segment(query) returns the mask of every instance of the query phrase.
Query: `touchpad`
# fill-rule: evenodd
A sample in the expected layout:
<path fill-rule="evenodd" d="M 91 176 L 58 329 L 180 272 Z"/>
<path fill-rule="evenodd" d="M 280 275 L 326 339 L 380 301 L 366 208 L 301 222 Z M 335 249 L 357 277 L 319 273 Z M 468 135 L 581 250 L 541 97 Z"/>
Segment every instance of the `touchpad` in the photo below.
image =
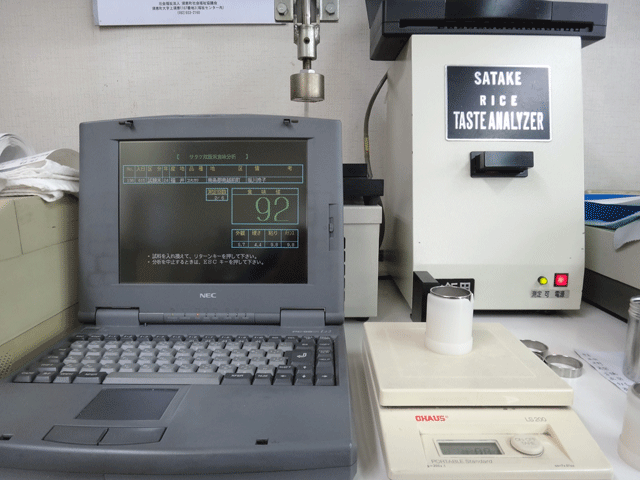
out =
<path fill-rule="evenodd" d="M 105 389 L 100 392 L 79 414 L 75 419 L 90 420 L 159 420 L 177 392 L 177 389 Z"/>

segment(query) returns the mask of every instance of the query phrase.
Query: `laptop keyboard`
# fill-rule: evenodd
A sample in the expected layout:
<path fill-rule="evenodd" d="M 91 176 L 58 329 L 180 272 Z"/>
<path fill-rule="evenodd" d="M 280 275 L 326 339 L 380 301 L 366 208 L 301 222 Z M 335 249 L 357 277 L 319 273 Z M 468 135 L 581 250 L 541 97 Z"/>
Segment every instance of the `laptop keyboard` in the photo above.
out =
<path fill-rule="evenodd" d="M 192 384 L 237 385 L 335 386 L 334 341 L 329 336 L 279 337 L 249 336 L 218 336 L 110 335 L 106 336 L 78 334 L 64 344 L 48 352 L 14 377 L 13 382 L 20 383 L 93 384 L 170 385 Z"/>

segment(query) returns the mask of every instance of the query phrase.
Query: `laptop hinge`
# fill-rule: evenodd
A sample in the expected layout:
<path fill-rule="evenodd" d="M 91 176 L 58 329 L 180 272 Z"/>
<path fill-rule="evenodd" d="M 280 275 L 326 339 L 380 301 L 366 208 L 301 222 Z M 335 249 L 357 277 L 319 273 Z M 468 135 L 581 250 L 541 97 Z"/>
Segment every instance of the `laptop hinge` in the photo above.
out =
<path fill-rule="evenodd" d="M 280 317 L 280 325 L 284 327 L 325 327 L 325 309 L 282 309 Z"/>
<path fill-rule="evenodd" d="M 100 308 L 96 310 L 96 326 L 139 326 L 139 309 L 122 309 Z"/>

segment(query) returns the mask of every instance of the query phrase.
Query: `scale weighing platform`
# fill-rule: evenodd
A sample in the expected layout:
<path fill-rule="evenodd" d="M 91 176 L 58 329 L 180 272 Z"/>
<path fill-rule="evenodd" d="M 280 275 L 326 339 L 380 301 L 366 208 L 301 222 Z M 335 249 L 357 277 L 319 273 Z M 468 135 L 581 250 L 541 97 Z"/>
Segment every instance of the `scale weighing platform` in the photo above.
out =
<path fill-rule="evenodd" d="M 613 478 L 613 470 L 607 459 L 571 407 L 573 399 L 573 389 L 499 323 L 476 323 L 473 328 L 473 349 L 468 355 L 452 356 L 433 353 L 424 346 L 425 323 L 372 322 L 363 324 L 365 332 L 363 350 L 365 375 L 389 478 L 393 480 L 423 479 L 464 480 L 565 480 L 604 480 Z"/>

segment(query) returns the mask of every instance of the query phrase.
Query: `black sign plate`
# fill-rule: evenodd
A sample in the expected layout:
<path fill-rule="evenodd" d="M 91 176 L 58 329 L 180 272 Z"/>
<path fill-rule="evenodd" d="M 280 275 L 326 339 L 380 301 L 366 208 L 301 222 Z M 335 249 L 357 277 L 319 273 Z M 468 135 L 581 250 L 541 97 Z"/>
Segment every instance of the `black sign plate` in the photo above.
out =
<path fill-rule="evenodd" d="M 473 293 L 475 292 L 475 278 L 440 278 L 436 280 L 442 285 L 447 286 L 457 287 L 466 289 Z"/>
<path fill-rule="evenodd" d="M 547 141 L 551 139 L 549 96 L 549 67 L 527 67 L 513 66 L 509 67 L 475 66 L 446 66 L 447 94 L 447 128 L 446 139 L 451 140 L 514 140 Z"/>

